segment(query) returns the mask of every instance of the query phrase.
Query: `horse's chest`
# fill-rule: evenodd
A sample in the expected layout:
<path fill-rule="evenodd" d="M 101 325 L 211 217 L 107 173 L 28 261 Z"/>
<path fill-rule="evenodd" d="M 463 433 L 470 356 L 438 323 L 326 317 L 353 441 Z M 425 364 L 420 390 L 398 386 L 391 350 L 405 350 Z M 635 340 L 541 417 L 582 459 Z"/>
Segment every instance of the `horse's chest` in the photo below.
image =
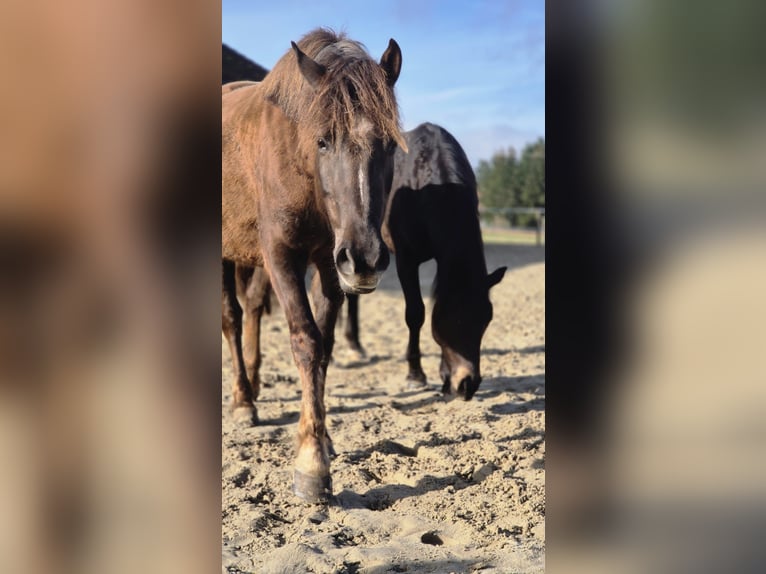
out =
<path fill-rule="evenodd" d="M 326 224 L 318 217 L 314 214 L 304 213 L 287 216 L 282 222 L 282 229 L 285 239 L 292 246 L 307 251 L 312 251 L 316 249 L 332 243 L 332 235 Z"/>

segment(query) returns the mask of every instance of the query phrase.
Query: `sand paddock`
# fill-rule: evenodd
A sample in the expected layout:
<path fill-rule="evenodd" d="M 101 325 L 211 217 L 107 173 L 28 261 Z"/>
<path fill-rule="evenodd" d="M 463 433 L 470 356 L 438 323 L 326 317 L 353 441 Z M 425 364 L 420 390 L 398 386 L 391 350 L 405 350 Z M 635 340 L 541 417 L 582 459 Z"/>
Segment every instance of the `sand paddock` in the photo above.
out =
<path fill-rule="evenodd" d="M 495 313 L 482 344 L 483 383 L 472 402 L 444 400 L 438 391 L 439 350 L 430 333 L 430 299 L 426 298 L 427 320 L 421 335 L 423 366 L 430 382 L 427 391 L 405 390 L 407 329 L 404 320 L 404 302 L 392 263 L 378 291 L 360 298 L 360 339 L 368 355 L 363 360 L 349 352 L 338 323 L 335 358 L 327 373 L 328 426 L 338 454 L 331 466 L 336 503 L 326 507 L 304 504 L 291 493 L 294 436 L 299 414 L 300 388 L 289 348 L 289 337 L 282 310 L 278 307 L 262 321 L 263 387 L 257 405 L 261 424 L 250 428 L 236 427 L 229 413 L 231 366 L 228 349 L 222 338 L 223 373 L 222 412 L 222 547 L 224 572 L 293 573 L 478 572 L 543 572 L 544 566 L 545 522 L 545 284 L 544 248 L 489 244 L 486 249 L 489 271 L 502 264 L 510 267 L 503 282 L 491 291 Z M 432 262 L 420 267 L 424 295 L 429 293 L 434 267 Z"/>

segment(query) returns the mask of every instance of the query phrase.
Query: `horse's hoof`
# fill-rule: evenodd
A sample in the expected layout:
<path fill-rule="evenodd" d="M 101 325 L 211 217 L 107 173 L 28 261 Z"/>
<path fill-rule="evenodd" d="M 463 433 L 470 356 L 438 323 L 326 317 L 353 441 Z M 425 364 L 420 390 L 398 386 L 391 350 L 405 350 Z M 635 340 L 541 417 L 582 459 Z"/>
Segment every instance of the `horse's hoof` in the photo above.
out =
<path fill-rule="evenodd" d="M 356 354 L 357 360 L 362 360 L 367 358 L 367 355 L 365 350 L 360 346 L 350 346 L 351 350 Z"/>
<path fill-rule="evenodd" d="M 258 416 L 257 411 L 254 405 L 245 404 L 236 406 L 233 408 L 232 415 L 235 422 L 240 425 L 247 426 L 255 426 L 258 422 Z"/>
<path fill-rule="evenodd" d="M 407 384 L 406 386 L 407 390 L 422 390 L 428 387 L 426 378 L 424 374 L 409 374 L 406 380 Z"/>
<path fill-rule="evenodd" d="M 293 491 L 295 495 L 309 503 L 327 503 L 332 497 L 332 482 L 330 476 L 322 477 L 307 475 L 295 469 L 294 478 Z"/>

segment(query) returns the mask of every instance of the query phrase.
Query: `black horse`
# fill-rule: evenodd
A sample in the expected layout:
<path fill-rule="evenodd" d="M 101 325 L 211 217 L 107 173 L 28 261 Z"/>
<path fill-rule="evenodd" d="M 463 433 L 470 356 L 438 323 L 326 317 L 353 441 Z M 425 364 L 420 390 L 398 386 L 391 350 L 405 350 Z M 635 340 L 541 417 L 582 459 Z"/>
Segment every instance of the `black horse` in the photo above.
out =
<path fill-rule="evenodd" d="M 409 368 L 407 379 L 416 385 L 425 385 L 426 376 L 422 369 L 419 336 L 425 317 L 425 309 L 420 291 L 419 265 L 431 259 L 437 260 L 437 270 L 433 291 L 435 301 L 432 316 L 432 333 L 442 352 L 440 371 L 444 393 L 454 393 L 469 401 L 481 383 L 480 360 L 481 339 L 492 318 L 493 310 L 488 291 L 502 280 L 507 267 L 500 267 L 488 275 L 479 223 L 477 187 L 474 173 L 463 150 L 455 138 L 441 126 L 425 123 L 404 134 L 410 152 L 396 151 L 393 183 L 387 205 L 382 233 L 384 240 L 396 257 L 396 268 L 406 302 L 405 320 L 409 330 L 407 357 Z M 349 313 L 345 333 L 351 347 L 361 351 L 358 335 L 358 297 L 349 294 Z"/>

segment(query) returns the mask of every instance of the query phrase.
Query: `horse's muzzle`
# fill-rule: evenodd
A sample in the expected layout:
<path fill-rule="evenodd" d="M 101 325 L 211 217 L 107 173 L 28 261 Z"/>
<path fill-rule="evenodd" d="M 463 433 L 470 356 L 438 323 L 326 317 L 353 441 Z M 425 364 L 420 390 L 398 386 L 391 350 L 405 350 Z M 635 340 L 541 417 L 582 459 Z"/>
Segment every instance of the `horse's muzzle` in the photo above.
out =
<path fill-rule="evenodd" d="M 461 365 L 452 371 L 443 364 L 440 374 L 443 382 L 442 393 L 446 395 L 454 394 L 466 401 L 470 401 L 478 389 L 482 380 L 481 376 L 476 373 L 474 369 Z"/>
<path fill-rule="evenodd" d="M 334 257 L 341 287 L 347 294 L 364 294 L 372 292 L 377 288 L 381 275 L 388 267 L 390 258 L 387 248 L 380 242 L 376 249 L 354 249 L 350 244 L 343 244 L 336 251 Z"/>
<path fill-rule="evenodd" d="M 341 289 L 348 294 L 365 294 L 373 292 L 379 284 L 380 274 L 374 274 L 370 276 L 361 277 L 357 275 L 345 276 L 339 269 L 338 273 Z"/>
<path fill-rule="evenodd" d="M 448 376 L 443 379 L 442 393 L 445 395 L 454 395 L 461 398 L 465 401 L 470 401 L 478 389 L 481 382 L 481 378 L 474 378 L 467 376 L 460 380 L 456 388 L 453 388 L 451 377 Z"/>

